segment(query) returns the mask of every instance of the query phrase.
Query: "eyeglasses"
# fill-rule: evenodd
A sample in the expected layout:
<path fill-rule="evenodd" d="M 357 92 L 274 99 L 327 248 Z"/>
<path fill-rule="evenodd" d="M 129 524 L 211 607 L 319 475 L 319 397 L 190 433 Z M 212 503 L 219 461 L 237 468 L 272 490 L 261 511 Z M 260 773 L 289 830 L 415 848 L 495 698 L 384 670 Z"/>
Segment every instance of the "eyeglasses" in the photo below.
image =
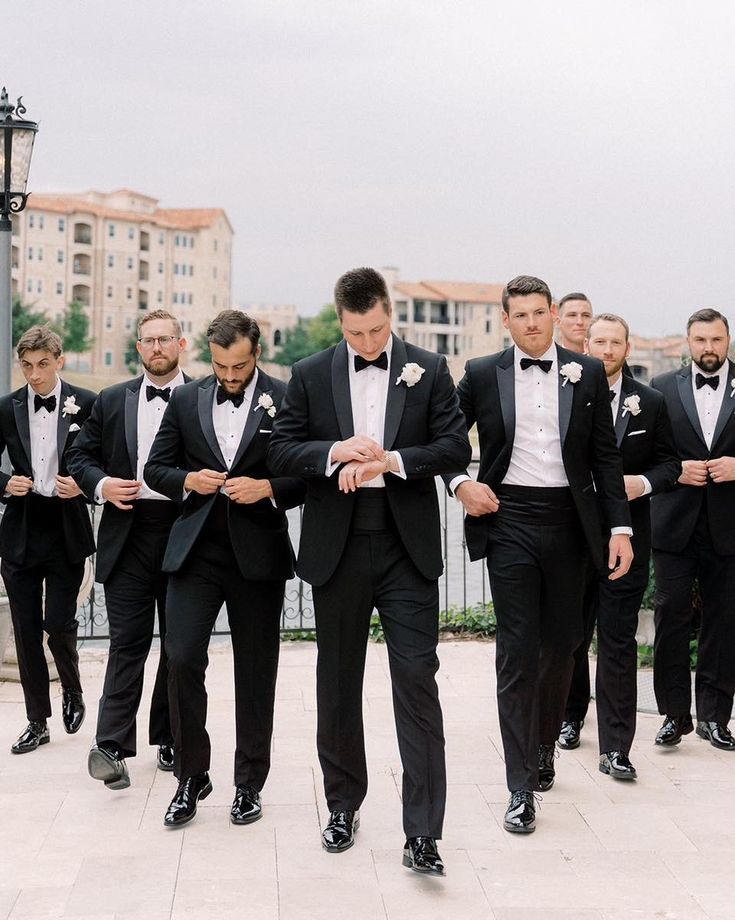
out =
<path fill-rule="evenodd" d="M 161 348 L 167 347 L 177 340 L 175 336 L 167 335 L 162 336 L 138 338 L 138 342 L 145 348 L 150 348 L 154 346 L 157 341 Z"/>

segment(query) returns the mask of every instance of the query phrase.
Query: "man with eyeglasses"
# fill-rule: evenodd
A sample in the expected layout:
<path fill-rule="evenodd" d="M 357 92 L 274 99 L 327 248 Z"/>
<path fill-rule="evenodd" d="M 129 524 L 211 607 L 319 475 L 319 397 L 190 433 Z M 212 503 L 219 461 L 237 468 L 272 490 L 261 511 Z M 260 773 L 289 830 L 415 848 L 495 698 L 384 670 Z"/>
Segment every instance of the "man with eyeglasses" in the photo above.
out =
<path fill-rule="evenodd" d="M 100 393 L 69 457 L 69 466 L 87 498 L 104 506 L 98 536 L 96 580 L 104 585 L 110 636 L 109 655 L 98 715 L 96 741 L 88 755 L 88 773 L 111 789 L 123 789 L 131 784 L 126 759 L 136 755 L 136 718 L 142 695 L 145 663 L 152 643 L 156 609 L 161 639 L 161 653 L 150 708 L 149 743 L 157 746 L 157 768 L 166 771 L 173 770 L 173 747 L 167 692 L 167 663 L 165 651 L 167 577 L 162 571 L 162 562 L 171 527 L 179 512 L 179 505 L 147 486 L 142 472 L 172 391 L 190 379 L 179 369 L 179 357 L 186 345 L 178 319 L 162 309 L 147 313 L 139 320 L 136 346 L 145 372 L 132 380 L 108 387 Z"/>

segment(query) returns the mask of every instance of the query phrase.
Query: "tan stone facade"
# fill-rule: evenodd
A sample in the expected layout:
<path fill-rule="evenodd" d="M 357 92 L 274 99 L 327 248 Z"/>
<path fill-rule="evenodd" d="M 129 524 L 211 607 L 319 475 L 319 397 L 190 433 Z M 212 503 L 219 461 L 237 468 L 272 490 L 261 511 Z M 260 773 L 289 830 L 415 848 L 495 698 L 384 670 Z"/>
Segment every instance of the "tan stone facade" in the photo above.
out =
<path fill-rule="evenodd" d="M 157 199 L 124 188 L 110 193 L 89 192 L 73 195 L 32 195 L 25 210 L 13 218 L 13 292 L 38 309 L 43 309 L 51 320 L 59 321 L 68 303 L 76 299 L 86 306 L 90 320 L 91 351 L 82 358 L 82 367 L 94 374 L 117 376 L 126 373 L 125 354 L 129 340 L 135 336 L 138 319 L 144 312 L 162 308 L 179 317 L 185 337 L 192 343 L 218 311 L 231 305 L 232 227 L 223 209 L 159 209 Z M 182 362 L 193 370 L 198 369 L 190 354 Z"/>

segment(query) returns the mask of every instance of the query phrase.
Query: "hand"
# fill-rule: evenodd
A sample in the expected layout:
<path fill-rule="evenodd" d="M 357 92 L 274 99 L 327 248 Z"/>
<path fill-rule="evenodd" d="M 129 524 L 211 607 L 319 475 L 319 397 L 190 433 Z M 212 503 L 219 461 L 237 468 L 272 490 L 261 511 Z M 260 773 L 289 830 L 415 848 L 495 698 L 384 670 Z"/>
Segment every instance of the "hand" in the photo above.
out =
<path fill-rule="evenodd" d="M 686 485 L 701 487 L 706 485 L 708 474 L 708 461 L 684 460 L 682 463 L 682 471 L 678 479 L 679 483 Z"/>
<path fill-rule="evenodd" d="M 229 479 L 225 482 L 225 491 L 229 498 L 237 503 L 246 504 L 251 504 L 263 499 L 272 498 L 273 494 L 270 479 L 256 479 L 249 477 L 243 476 Z"/>
<path fill-rule="evenodd" d="M 497 512 L 499 505 L 499 501 L 494 492 L 484 483 L 471 480 L 465 480 L 457 486 L 455 493 L 457 497 L 462 503 L 467 514 L 471 516 L 479 516 Z"/>
<path fill-rule="evenodd" d="M 128 511 L 132 510 L 132 504 L 129 504 L 136 499 L 139 493 L 142 483 L 138 481 L 111 477 L 104 482 L 102 489 L 102 496 L 122 511 Z"/>
<path fill-rule="evenodd" d="M 721 483 L 735 480 L 735 458 L 724 456 L 713 460 L 706 461 L 707 472 L 714 482 Z"/>
<path fill-rule="evenodd" d="M 18 497 L 26 495 L 32 488 L 34 481 L 30 478 L 25 476 L 13 475 L 10 478 L 6 486 L 5 492 L 10 495 Z"/>
<path fill-rule="evenodd" d="M 215 494 L 225 483 L 227 479 L 227 473 L 207 469 L 203 469 L 197 472 L 193 471 L 188 473 L 185 480 L 184 487 L 187 491 L 193 491 L 203 495 Z"/>
<path fill-rule="evenodd" d="M 336 442 L 333 446 L 331 452 L 331 458 L 334 463 L 348 463 L 354 460 L 362 462 L 374 460 L 382 460 L 385 452 L 383 448 L 375 441 L 363 435 L 356 435 L 344 441 Z"/>
<path fill-rule="evenodd" d="M 640 497 L 644 494 L 645 488 L 642 478 L 638 475 L 624 475 L 624 481 L 626 494 L 628 501 L 632 501 Z"/>
<path fill-rule="evenodd" d="M 352 462 L 346 465 L 340 470 L 338 483 L 340 490 L 346 493 L 357 490 L 363 482 L 367 482 L 388 471 L 388 461 L 383 459 L 364 462 Z"/>
<path fill-rule="evenodd" d="M 610 537 L 608 567 L 612 573 L 608 576 L 609 580 L 616 580 L 624 576 L 628 571 L 633 560 L 633 551 L 630 537 L 626 534 L 615 534 Z"/>
<path fill-rule="evenodd" d="M 56 486 L 58 497 L 64 499 L 68 499 L 73 498 L 82 494 L 81 490 L 71 476 L 65 476 L 57 475 L 56 480 Z"/>

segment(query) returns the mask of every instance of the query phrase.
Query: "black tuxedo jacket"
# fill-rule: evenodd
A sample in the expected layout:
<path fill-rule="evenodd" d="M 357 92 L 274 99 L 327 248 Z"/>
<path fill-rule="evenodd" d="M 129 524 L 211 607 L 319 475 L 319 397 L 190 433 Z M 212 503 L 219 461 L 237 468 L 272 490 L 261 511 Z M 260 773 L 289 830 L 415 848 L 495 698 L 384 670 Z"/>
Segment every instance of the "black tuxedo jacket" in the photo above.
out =
<path fill-rule="evenodd" d="M 602 529 L 618 526 L 631 526 L 631 521 L 624 486 L 620 454 L 616 447 L 610 408 L 609 389 L 602 362 L 557 346 L 558 367 L 573 361 L 582 365 L 582 376 L 576 383 L 566 382 L 559 373 L 559 423 L 563 462 L 573 498 L 595 565 L 604 568 Z M 513 345 L 501 353 L 468 361 L 458 388 L 460 405 L 465 415 L 468 430 L 477 423 L 480 448 L 480 462 L 478 480 L 485 483 L 494 491 L 500 486 L 509 466 L 514 439 L 516 415 L 515 404 L 514 350 Z M 469 516 L 465 516 L 465 531 L 470 558 L 474 560 L 486 556 L 489 531 L 493 524 L 494 515 Z M 444 477 L 448 484 L 454 475 Z"/>
<path fill-rule="evenodd" d="M 633 501 L 629 505 L 634 533 L 633 537 L 634 553 L 647 556 L 650 548 L 650 497 L 674 488 L 681 471 L 681 464 L 676 451 L 673 432 L 664 400 L 659 392 L 623 374 L 620 399 L 615 426 L 616 441 L 622 457 L 624 475 L 644 475 L 651 484 L 652 492 Z M 624 412 L 624 401 L 633 394 L 639 397 L 639 413 Z"/>
<path fill-rule="evenodd" d="M 32 477 L 30 431 L 28 411 L 28 387 L 24 386 L 0 399 L 0 455 L 7 449 L 13 475 Z M 96 393 L 73 386 L 62 380 L 59 404 L 57 411 L 57 450 L 60 475 L 72 475 L 79 486 L 83 488 L 68 464 L 69 455 L 80 428 L 89 414 L 96 397 Z M 88 509 L 83 495 L 61 501 L 65 548 L 69 562 L 78 563 L 95 552 L 94 539 Z M 9 496 L 0 499 L 7 505 L 0 526 L 0 557 L 19 564 L 24 562 L 28 538 L 26 496 Z M 63 407 L 66 399 L 72 395 L 80 408 L 76 414 L 64 414 Z M 10 476 L 0 470 L 0 497 L 4 494 Z"/>
<path fill-rule="evenodd" d="M 716 552 L 722 555 L 735 555 L 735 482 L 714 483 L 709 477 L 705 487 L 677 484 L 672 491 L 655 497 L 651 503 L 652 547 L 670 552 L 681 552 L 689 542 L 704 502 L 712 541 Z M 735 364 L 728 360 L 728 372 L 725 391 L 715 429 L 711 449 L 707 448 L 699 421 L 692 388 L 692 365 L 655 377 L 650 385 L 662 393 L 672 423 L 677 453 L 680 460 L 704 460 L 735 455 L 735 389 L 729 384 L 735 377 Z"/>
<path fill-rule="evenodd" d="M 97 485 L 105 476 L 135 480 L 137 475 L 138 434 L 137 427 L 139 395 L 144 376 L 142 376 L 108 387 L 101 391 L 69 455 L 69 464 L 72 474 L 87 498 L 92 503 Z M 98 532 L 98 545 L 96 561 L 96 580 L 102 584 L 109 578 L 128 537 L 133 521 L 133 511 L 122 511 L 110 502 L 105 502 Z"/>
<path fill-rule="evenodd" d="M 292 576 L 294 555 L 290 542 L 285 511 L 300 504 L 305 492 L 303 482 L 295 477 L 272 478 L 265 460 L 274 420 L 257 402 L 263 393 L 271 396 L 278 414 L 285 391 L 285 384 L 259 370 L 253 398 L 240 444 L 229 474 L 231 478 L 242 476 L 270 480 L 276 506 L 267 498 L 252 504 L 239 504 L 228 500 L 228 520 L 232 546 L 243 576 L 250 580 L 284 580 Z M 145 479 L 152 488 L 181 502 L 187 472 L 205 469 L 228 472 L 217 439 L 211 415 L 217 379 L 212 375 L 179 388 L 173 392 L 145 468 Z M 163 571 L 176 572 L 183 567 L 213 507 L 216 495 L 201 495 L 192 491 L 184 501 L 182 513 L 172 529 L 163 564 Z"/>
<path fill-rule="evenodd" d="M 472 455 L 452 381 L 444 358 L 404 342 L 393 335 L 383 445 L 386 450 L 399 450 L 404 463 L 407 480 L 388 473 L 385 477 L 386 495 L 396 526 L 407 553 L 425 579 L 436 579 L 443 570 L 438 502 L 434 476 L 467 463 Z M 324 474 L 331 445 L 354 435 L 346 345 L 345 341 L 295 364 L 283 407 L 276 420 L 268 458 L 275 472 L 302 476 L 308 481 L 297 569 L 300 576 L 313 585 L 323 585 L 335 571 L 347 542 L 356 493 L 343 494 L 338 487 L 338 470 L 328 477 Z M 419 382 L 412 387 L 396 382 L 405 364 L 414 361 L 426 370 Z"/>

